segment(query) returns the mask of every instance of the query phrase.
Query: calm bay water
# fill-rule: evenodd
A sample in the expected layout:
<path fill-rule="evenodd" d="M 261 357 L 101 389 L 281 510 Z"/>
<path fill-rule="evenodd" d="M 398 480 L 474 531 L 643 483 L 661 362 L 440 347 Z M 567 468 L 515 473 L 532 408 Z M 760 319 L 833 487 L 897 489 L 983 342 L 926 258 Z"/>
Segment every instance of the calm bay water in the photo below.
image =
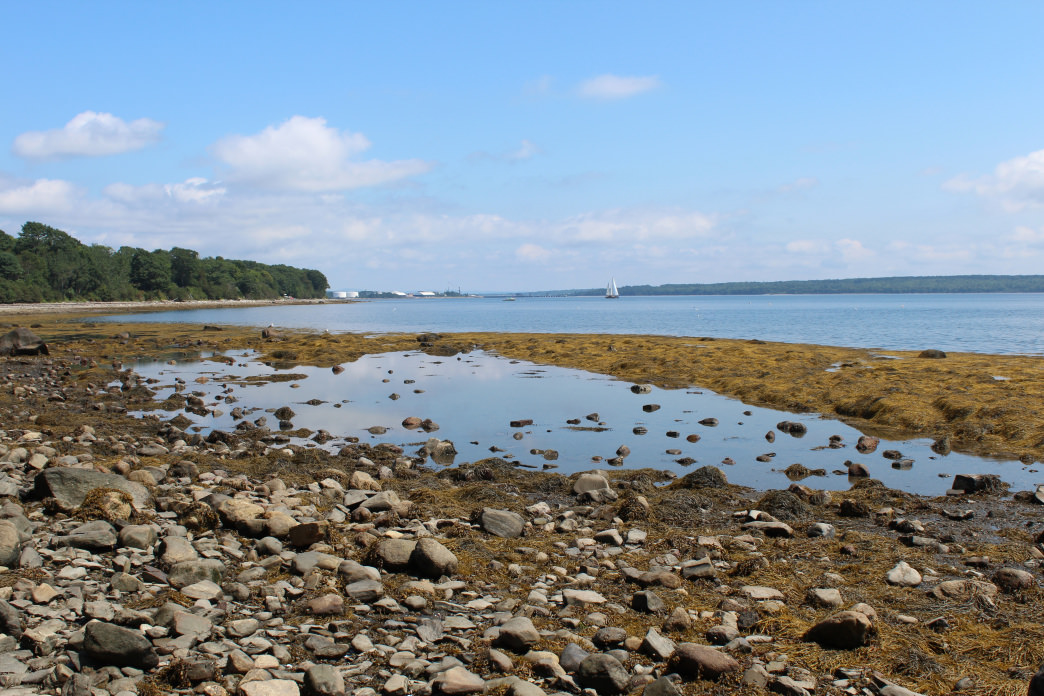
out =
<path fill-rule="evenodd" d="M 930 495 L 944 495 L 955 473 L 996 473 L 1015 490 L 1027 490 L 1044 480 L 1036 468 L 1016 461 L 990 460 L 957 453 L 941 456 L 930 451 L 931 440 L 882 441 L 876 453 L 860 454 L 853 447 L 861 432 L 835 420 L 750 406 L 703 389 L 654 389 L 648 394 L 633 394 L 629 383 L 576 370 L 510 360 L 478 352 L 451 358 L 439 358 L 420 353 L 373 354 L 343 365 L 344 372 L 335 376 L 327 369 L 297 366 L 290 371 L 301 376 L 291 382 L 246 381 L 245 376 L 264 377 L 281 372 L 253 359 L 254 354 L 238 352 L 236 366 L 211 361 L 170 364 L 143 361 L 133 369 L 155 380 L 161 401 L 174 391 L 177 378 L 215 410 L 208 416 L 184 413 L 204 435 L 212 429 L 232 431 L 238 422 L 231 417 L 232 407 L 243 407 L 248 421 L 264 416 L 270 429 L 279 428 L 273 410 L 290 405 L 294 428 L 325 429 L 337 438 L 326 446 L 336 452 L 349 436 L 373 443 L 394 442 L 413 454 L 431 436 L 453 441 L 458 452 L 454 464 L 498 455 L 535 470 L 550 466 L 565 474 L 605 467 L 622 444 L 630 448 L 624 467 L 669 470 L 681 475 L 706 464 L 720 467 L 731 482 L 762 489 L 787 487 L 791 482 L 783 470 L 795 464 L 823 471 L 802 481 L 816 489 L 846 490 L 851 486 L 844 463 L 849 459 L 865 464 L 873 477 L 894 488 Z M 433 419 L 441 427 L 431 435 L 400 426 L 407 416 Z M 782 420 L 802 422 L 808 432 L 795 438 L 776 429 Z M 897 468 L 881 454 L 887 450 L 898 450 L 910 464 Z M 513 429 L 511 420 L 533 419 L 532 425 Z M 841 436 L 841 447 L 829 448 L 830 436 Z M 553 449 L 558 456 L 549 462 L 542 453 Z M 373 425 L 387 429 L 382 434 L 370 434 Z M 310 440 L 294 440 L 299 445 L 317 447 Z M 774 443 L 765 439 L 768 431 L 776 433 Z M 701 423 L 707 418 L 717 419 L 716 425 Z"/>
<path fill-rule="evenodd" d="M 446 298 L 383 300 L 315 305 L 277 305 L 239 308 L 204 309 L 121 315 L 108 320 L 253 325 L 363 333 L 492 331 L 501 332 L 639 334 L 759 339 L 773 341 L 902 350 L 933 348 L 949 351 L 1044 355 L 1044 294 L 956 294 L 948 295 L 832 295 L 625 297 L 615 300 L 600 298 L 518 298 L 515 302 L 492 298 Z"/>
<path fill-rule="evenodd" d="M 273 370 L 245 355 L 235 368 L 209 362 L 170 366 L 144 362 L 135 369 L 164 381 L 179 377 L 220 410 L 229 411 L 216 387 L 233 387 L 242 405 L 258 416 L 290 403 L 298 414 L 294 426 L 416 447 L 428 436 L 398 426 L 408 414 L 433 419 L 443 427 L 435 434 L 456 443 L 459 461 L 475 461 L 496 452 L 526 466 L 541 467 L 548 463 L 539 452 L 551 448 L 560 454 L 551 465 L 566 473 L 602 467 L 621 444 L 632 450 L 624 466 L 668 469 L 680 474 L 705 463 L 723 467 L 730 481 L 760 488 L 785 487 L 789 482 L 781 470 L 796 462 L 827 473 L 804 481 L 815 488 L 846 489 L 850 481 L 838 472 L 848 458 L 868 464 L 872 475 L 892 487 L 930 495 L 944 494 L 954 473 L 997 473 L 1016 490 L 1031 489 L 1044 479 L 1032 465 L 953 454 L 943 457 L 931 453 L 929 440 L 882 442 L 880 450 L 897 449 L 914 462 L 909 468 L 896 469 L 879 454 L 860 456 L 851 448 L 860 433 L 838 421 L 757 408 L 701 390 L 657 390 L 643 397 L 630 394 L 627 383 L 577 371 L 527 364 L 478 353 L 440 360 L 421 354 L 372 355 L 345 365 L 345 373 L 331 380 L 329 371 L 297 366 L 292 371 L 306 375 L 293 390 L 286 382 L 247 387 L 233 379 L 244 374 L 263 375 Z M 493 331 L 498 332 L 640 334 L 736 338 L 901 350 L 937 349 L 986 353 L 1044 355 L 1044 294 L 981 294 L 971 295 L 726 296 L 722 297 L 520 298 L 412 299 L 174 311 L 103 317 L 97 320 L 249 325 L 364 333 Z M 800 420 L 810 431 L 798 440 L 777 432 L 774 444 L 763 436 L 781 420 Z M 565 422 L 597 410 L 605 431 L 578 430 Z M 236 424 L 225 414 L 194 418 L 197 429 L 231 429 Z M 512 419 L 533 418 L 535 425 L 521 430 L 507 426 Z M 829 435 L 842 435 L 845 448 L 827 449 Z M 386 434 L 372 437 L 366 429 L 377 424 L 389 428 Z M 719 419 L 719 427 L 705 427 L 698 422 L 708 416 Z M 654 402 L 662 407 L 648 414 L 641 407 Z M 686 442 L 687 434 L 700 434 L 699 442 Z M 303 403 L 311 398 L 324 402 L 317 407 Z M 769 462 L 757 462 L 757 456 L 771 453 Z"/>

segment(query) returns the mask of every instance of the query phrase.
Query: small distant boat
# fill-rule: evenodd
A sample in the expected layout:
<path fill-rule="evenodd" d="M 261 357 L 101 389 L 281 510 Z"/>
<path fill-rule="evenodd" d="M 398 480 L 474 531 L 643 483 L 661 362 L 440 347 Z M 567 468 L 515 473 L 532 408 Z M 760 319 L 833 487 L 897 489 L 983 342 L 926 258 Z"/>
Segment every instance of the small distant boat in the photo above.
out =
<path fill-rule="evenodd" d="M 608 299 L 615 299 L 620 297 L 619 291 L 615 282 L 615 278 L 612 278 L 609 283 L 607 287 L 605 297 Z"/>

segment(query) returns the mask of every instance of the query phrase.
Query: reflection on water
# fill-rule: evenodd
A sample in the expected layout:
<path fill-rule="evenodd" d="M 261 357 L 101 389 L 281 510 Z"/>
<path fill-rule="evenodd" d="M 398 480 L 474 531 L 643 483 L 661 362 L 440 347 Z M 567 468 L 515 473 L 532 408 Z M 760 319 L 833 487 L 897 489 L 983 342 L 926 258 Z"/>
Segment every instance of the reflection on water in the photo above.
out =
<path fill-rule="evenodd" d="M 266 415 L 268 428 L 279 427 L 274 410 L 287 405 L 294 411 L 293 427 L 327 431 L 337 438 L 324 446 L 335 450 L 348 437 L 399 444 L 414 454 L 433 437 L 454 442 L 456 464 L 497 455 L 534 469 L 554 467 L 565 473 L 609 466 L 621 445 L 631 450 L 622 461 L 626 468 L 652 467 L 682 474 L 705 463 L 722 467 L 730 482 L 766 489 L 786 487 L 790 482 L 782 471 L 795 464 L 827 474 L 803 479 L 811 488 L 848 489 L 850 482 L 844 472 L 846 459 L 863 463 L 873 476 L 891 487 L 937 496 L 949 489 L 949 480 L 940 474 L 997 473 L 1016 490 L 1030 489 L 1038 482 L 1037 473 L 1016 461 L 995 461 L 954 453 L 944 457 L 930 451 L 931 440 L 882 441 L 876 453 L 861 455 L 853 448 L 860 432 L 837 421 L 755 407 L 703 390 L 664 390 L 652 386 L 650 393 L 634 394 L 629 383 L 576 370 L 508 360 L 479 352 L 448 358 L 416 353 L 376 354 L 343 365 L 344 371 L 336 375 L 327 369 L 299 366 L 280 372 L 253 359 L 253 354 L 238 352 L 232 365 L 209 360 L 179 364 L 141 363 L 134 368 L 140 375 L 158 379 L 158 401 L 180 388 L 183 395 L 197 395 L 214 413 L 201 416 L 185 412 L 200 432 L 234 429 L 233 408 L 242 408 L 250 421 Z M 430 433 L 401 425 L 408 416 L 435 422 L 440 428 Z M 776 428 L 784 420 L 805 424 L 808 433 L 798 438 Z M 881 452 L 896 449 L 913 465 L 899 470 Z M 533 421 L 512 428 L 512 421 Z"/>

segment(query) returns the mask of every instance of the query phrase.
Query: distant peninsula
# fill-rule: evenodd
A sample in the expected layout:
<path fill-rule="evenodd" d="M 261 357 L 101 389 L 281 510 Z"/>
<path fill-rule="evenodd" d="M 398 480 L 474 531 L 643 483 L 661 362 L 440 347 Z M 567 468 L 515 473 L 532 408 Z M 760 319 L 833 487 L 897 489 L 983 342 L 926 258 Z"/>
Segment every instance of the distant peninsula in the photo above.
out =
<path fill-rule="evenodd" d="M 38 222 L 26 222 L 17 239 L 0 230 L 0 303 L 28 303 L 82 301 L 112 301 L 264 299 L 291 297 L 304 299 L 323 298 L 329 285 L 326 276 L 317 270 L 216 257 L 202 257 L 194 250 L 175 247 L 169 250 L 148 250 L 123 246 L 116 250 L 99 244 L 85 245 L 65 232 Z"/>
<path fill-rule="evenodd" d="M 619 293 L 624 296 L 719 295 L 828 294 L 908 294 L 933 293 L 1044 293 L 1044 275 L 955 275 L 951 276 L 919 276 L 754 282 L 733 282 L 702 284 L 619 285 Z M 589 296 L 604 295 L 605 288 L 594 288 L 531 293 L 532 295 Z"/>

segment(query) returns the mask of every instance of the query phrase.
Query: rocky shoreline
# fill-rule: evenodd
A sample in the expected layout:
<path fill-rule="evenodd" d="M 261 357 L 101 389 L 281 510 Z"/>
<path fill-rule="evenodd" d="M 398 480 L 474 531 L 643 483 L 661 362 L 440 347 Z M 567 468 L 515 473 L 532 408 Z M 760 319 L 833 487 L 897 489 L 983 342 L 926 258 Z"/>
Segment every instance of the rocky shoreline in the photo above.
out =
<path fill-rule="evenodd" d="M 263 695 L 322 694 L 647 694 L 704 693 L 859 694 L 1024 693 L 1044 657 L 1044 608 L 1040 589 L 1044 510 L 1029 494 L 1004 499 L 985 481 L 962 494 L 934 500 L 893 491 L 865 478 L 840 495 L 794 485 L 789 490 L 760 492 L 729 484 L 719 469 L 706 466 L 672 482 L 656 471 L 593 471 L 572 476 L 522 471 L 497 458 L 438 472 L 425 466 L 426 457 L 392 444 L 349 443 L 336 453 L 290 445 L 257 428 L 199 436 L 173 421 L 125 415 L 152 402 L 150 386 L 128 370 L 97 367 L 109 347 L 71 351 L 52 344 L 51 355 L 0 359 L 0 567 L 0 694 L 182 693 Z"/>

